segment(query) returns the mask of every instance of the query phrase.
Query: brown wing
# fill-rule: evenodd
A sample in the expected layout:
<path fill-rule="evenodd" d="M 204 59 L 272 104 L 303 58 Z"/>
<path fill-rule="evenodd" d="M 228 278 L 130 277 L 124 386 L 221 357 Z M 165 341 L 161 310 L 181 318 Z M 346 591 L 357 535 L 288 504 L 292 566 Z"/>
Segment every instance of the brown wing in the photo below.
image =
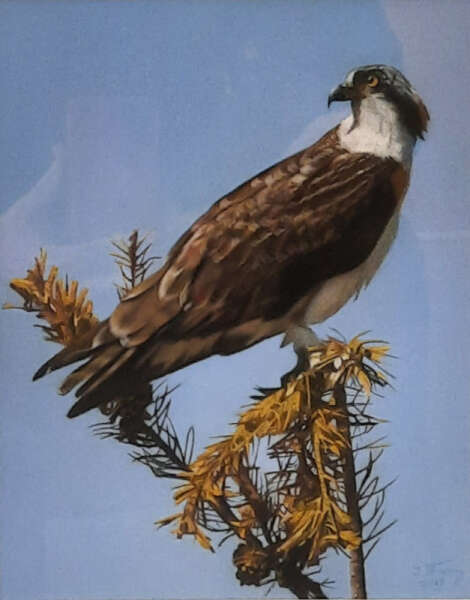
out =
<path fill-rule="evenodd" d="M 401 166 L 392 159 L 383 159 L 365 154 L 352 154 L 340 149 L 334 129 L 312 146 L 272 167 L 245 183 L 212 206 L 182 237 L 172 249 L 164 266 L 125 298 L 107 321 L 102 323 L 89 351 L 77 352 L 62 351 L 39 369 L 36 377 L 81 359 L 90 359 L 66 377 L 61 387 L 63 394 L 78 385 L 77 399 L 68 416 L 75 416 L 102 403 L 133 392 L 136 386 L 215 353 L 228 353 L 240 350 L 250 343 L 243 340 L 227 347 L 225 333 L 257 319 L 269 321 L 283 315 L 300 299 L 316 286 L 329 278 L 352 269 L 364 261 L 372 251 L 402 196 L 408 177 Z"/>
<path fill-rule="evenodd" d="M 184 235 L 172 250 L 164 267 L 140 287 L 119 306 L 111 317 L 111 331 L 132 346 L 140 344 L 156 332 L 168 339 L 177 340 L 187 336 L 200 336 L 223 331 L 254 319 L 270 320 L 281 316 L 312 288 L 329 278 L 352 269 L 365 260 L 375 246 L 401 197 L 403 168 L 392 159 L 383 159 L 367 154 L 352 154 L 339 148 L 335 129 L 314 145 L 272 167 L 245 183 L 212 206 Z M 393 185 L 399 178 L 400 186 Z"/>

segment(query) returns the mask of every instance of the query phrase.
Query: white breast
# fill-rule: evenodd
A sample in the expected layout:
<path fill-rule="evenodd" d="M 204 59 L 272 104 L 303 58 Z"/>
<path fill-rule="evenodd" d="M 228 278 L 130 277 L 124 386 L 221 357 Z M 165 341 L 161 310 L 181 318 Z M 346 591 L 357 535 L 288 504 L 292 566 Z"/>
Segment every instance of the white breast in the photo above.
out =
<path fill-rule="evenodd" d="M 368 285 L 382 263 L 390 248 L 398 230 L 399 214 L 398 208 L 389 222 L 373 251 L 365 262 L 349 272 L 334 277 L 326 281 L 315 292 L 311 299 L 304 317 L 304 324 L 311 324 L 320 323 L 334 314 L 353 296 L 357 296 L 362 288 Z"/>
<path fill-rule="evenodd" d="M 372 95 L 362 100 L 355 122 L 353 114 L 343 120 L 338 131 L 339 140 L 342 147 L 351 152 L 367 152 L 384 158 L 390 157 L 402 163 L 408 170 L 411 166 L 412 154 L 415 143 L 415 139 L 405 128 L 401 121 L 394 105 L 379 95 Z"/>

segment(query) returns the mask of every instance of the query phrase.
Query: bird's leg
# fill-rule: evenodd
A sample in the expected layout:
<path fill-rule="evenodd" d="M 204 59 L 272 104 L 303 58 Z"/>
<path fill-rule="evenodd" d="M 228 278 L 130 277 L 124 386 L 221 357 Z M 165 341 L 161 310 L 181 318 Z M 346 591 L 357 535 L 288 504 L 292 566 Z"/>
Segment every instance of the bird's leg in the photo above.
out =
<path fill-rule="evenodd" d="M 305 348 L 301 349 L 295 350 L 297 357 L 297 363 L 292 369 L 280 377 L 281 387 L 285 387 L 290 380 L 297 378 L 300 374 L 308 369 L 310 365 L 309 360 L 309 354 L 308 349 Z"/>
<path fill-rule="evenodd" d="M 316 334 L 307 326 L 296 326 L 288 331 L 281 345 L 285 345 L 291 342 L 293 343 L 293 348 L 297 356 L 297 362 L 293 369 L 284 374 L 281 378 L 281 386 L 285 386 L 290 380 L 296 377 L 310 368 L 310 355 L 309 348 L 313 346 L 318 345 L 320 341 Z"/>

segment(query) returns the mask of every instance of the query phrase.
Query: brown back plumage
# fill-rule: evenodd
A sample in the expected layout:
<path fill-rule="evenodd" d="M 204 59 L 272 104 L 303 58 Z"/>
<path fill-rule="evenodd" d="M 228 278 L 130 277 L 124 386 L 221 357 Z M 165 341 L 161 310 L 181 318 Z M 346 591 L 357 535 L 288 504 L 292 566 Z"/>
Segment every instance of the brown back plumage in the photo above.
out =
<path fill-rule="evenodd" d="M 253 334 L 246 324 L 277 322 L 306 294 L 327 279 L 355 268 L 369 256 L 396 208 L 408 179 L 396 161 L 362 153 L 352 154 L 339 147 L 335 128 L 312 146 L 284 160 L 251 179 L 214 204 L 180 239 L 172 249 L 164 266 L 135 289 L 121 302 L 108 320 L 102 324 L 89 353 L 89 360 L 66 378 L 60 389 L 64 394 L 80 384 L 76 394 L 78 401 L 68 415 L 75 416 L 132 388 L 137 382 L 148 381 L 216 353 L 227 354 L 238 351 L 263 338 Z M 38 371 L 39 375 L 74 361 L 63 351 Z M 268 335 L 280 333 L 274 326 Z M 84 359 L 83 351 L 76 359 Z"/>

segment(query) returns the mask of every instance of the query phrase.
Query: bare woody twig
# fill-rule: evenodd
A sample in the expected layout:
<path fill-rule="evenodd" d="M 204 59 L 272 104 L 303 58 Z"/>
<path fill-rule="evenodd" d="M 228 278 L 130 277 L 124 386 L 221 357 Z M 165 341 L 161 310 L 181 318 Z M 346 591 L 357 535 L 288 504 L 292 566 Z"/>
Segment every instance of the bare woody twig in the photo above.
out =
<path fill-rule="evenodd" d="M 348 512 L 350 516 L 355 533 L 362 539 L 362 522 L 359 504 L 359 497 L 356 482 L 356 476 L 350 429 L 349 424 L 349 417 L 346 392 L 341 384 L 336 384 L 334 392 L 334 396 L 338 407 L 343 413 L 343 418 L 339 420 L 339 428 L 348 441 L 347 447 L 344 453 L 344 474 L 345 494 Z M 363 547 L 361 543 L 350 552 L 350 582 L 352 598 L 359 599 L 363 599 L 367 598 Z"/>

